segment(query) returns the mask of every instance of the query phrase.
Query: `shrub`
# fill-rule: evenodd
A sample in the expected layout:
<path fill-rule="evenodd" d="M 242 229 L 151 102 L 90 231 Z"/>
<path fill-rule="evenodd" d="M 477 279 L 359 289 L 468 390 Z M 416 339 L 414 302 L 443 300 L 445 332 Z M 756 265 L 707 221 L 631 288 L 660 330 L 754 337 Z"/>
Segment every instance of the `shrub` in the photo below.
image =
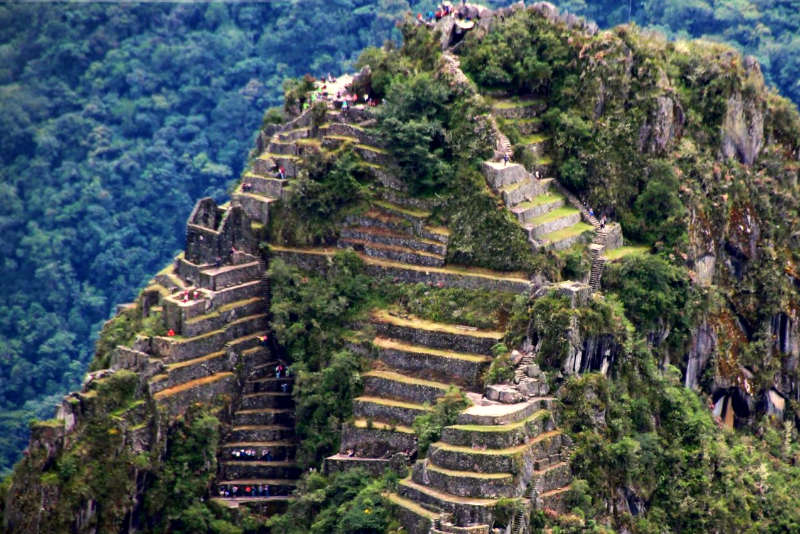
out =
<path fill-rule="evenodd" d="M 514 376 L 514 368 L 510 356 L 510 352 L 505 344 L 497 344 L 492 347 L 492 351 L 495 356 L 489 367 L 484 374 L 483 381 L 485 386 L 493 384 L 510 382 Z"/>
<path fill-rule="evenodd" d="M 471 403 L 460 389 L 451 385 L 446 394 L 438 398 L 431 411 L 415 418 L 413 426 L 418 439 L 418 453 L 420 457 L 426 455 L 429 445 L 440 438 L 442 429 L 446 426 L 455 424 L 459 413 L 468 407 Z"/>

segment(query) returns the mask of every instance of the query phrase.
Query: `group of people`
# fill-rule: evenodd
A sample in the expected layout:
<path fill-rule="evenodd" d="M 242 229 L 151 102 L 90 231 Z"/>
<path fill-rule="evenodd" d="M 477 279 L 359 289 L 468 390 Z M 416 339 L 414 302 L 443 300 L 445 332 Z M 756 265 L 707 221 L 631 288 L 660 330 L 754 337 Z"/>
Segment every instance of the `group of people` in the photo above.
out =
<path fill-rule="evenodd" d="M 439 5 L 435 12 L 433 11 L 427 11 L 425 18 L 428 22 L 439 21 L 444 17 L 453 14 L 454 10 L 452 4 L 446 2 Z M 418 13 L 417 18 L 420 22 L 424 19 L 422 13 Z"/>
<path fill-rule="evenodd" d="M 283 495 L 288 495 L 288 491 L 282 487 L 271 488 L 268 484 L 248 485 L 233 485 L 223 484 L 218 487 L 218 492 L 220 497 L 267 497 Z"/>
<path fill-rule="evenodd" d="M 600 225 L 600 229 L 604 229 L 606 224 L 606 214 L 601 214 L 598 220 Z M 594 211 L 591 207 L 590 209 L 589 207 L 588 212 L 591 217 L 595 217 L 596 216 Z"/>
<path fill-rule="evenodd" d="M 231 455 L 238 460 L 253 460 L 270 462 L 276 460 L 269 449 L 262 449 L 260 453 L 256 449 L 250 448 L 239 448 L 231 451 Z"/>
<path fill-rule="evenodd" d="M 192 290 L 184 290 L 181 294 L 180 298 L 181 302 L 185 303 L 191 301 L 203 299 L 204 295 L 197 289 Z"/>

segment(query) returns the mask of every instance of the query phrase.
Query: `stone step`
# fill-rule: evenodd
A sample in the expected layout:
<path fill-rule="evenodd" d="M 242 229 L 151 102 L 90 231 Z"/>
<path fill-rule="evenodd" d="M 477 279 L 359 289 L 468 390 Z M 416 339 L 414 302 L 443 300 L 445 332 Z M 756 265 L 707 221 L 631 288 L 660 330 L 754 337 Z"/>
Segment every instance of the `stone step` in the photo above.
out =
<path fill-rule="evenodd" d="M 265 331 L 268 325 L 266 314 L 255 314 L 232 321 L 222 329 L 212 331 L 201 335 L 190 337 L 173 337 L 161 336 L 153 338 L 152 344 L 155 354 L 163 358 L 165 362 L 169 364 L 184 361 L 223 350 L 227 348 L 238 348 L 239 352 L 254 345 L 243 347 L 237 346 L 235 342 L 243 338 L 257 341 L 254 336 L 256 332 Z"/>
<path fill-rule="evenodd" d="M 410 500 L 391 492 L 384 495 L 395 508 L 396 515 L 408 534 L 428 534 L 434 522 L 438 518 L 438 514 L 429 510 Z"/>
<path fill-rule="evenodd" d="M 253 169 L 255 173 L 260 175 L 277 177 L 277 174 L 280 167 L 283 167 L 285 171 L 285 178 L 291 178 L 296 177 L 301 160 L 299 156 L 284 154 L 263 153 L 253 160 Z"/>
<path fill-rule="evenodd" d="M 353 408 L 355 417 L 363 419 L 369 419 L 391 424 L 393 423 L 408 426 L 412 426 L 415 418 L 430 411 L 429 407 L 421 404 L 398 401 L 379 397 L 369 396 L 362 396 L 354 399 L 353 404 Z"/>
<path fill-rule="evenodd" d="M 554 430 L 539 435 L 531 441 L 512 447 L 501 449 L 478 449 L 471 447 L 457 446 L 442 442 L 437 442 L 431 445 L 428 457 L 435 465 L 448 469 L 457 470 L 470 470 L 483 473 L 517 472 L 519 468 L 519 462 L 524 461 L 534 463 L 540 460 L 542 465 L 549 463 L 549 457 L 560 454 L 563 445 L 561 430 Z"/>
<path fill-rule="evenodd" d="M 551 413 L 546 410 L 539 410 L 524 420 L 506 425 L 454 425 L 443 428 L 441 441 L 451 445 L 470 447 L 484 447 L 495 449 L 504 449 L 520 445 L 537 436 L 554 428 Z"/>
<path fill-rule="evenodd" d="M 286 392 L 291 393 L 294 379 L 293 377 L 287 377 L 275 378 L 274 376 L 254 379 L 248 379 L 245 384 L 244 393 L 271 392 Z M 284 389 L 284 384 L 286 385 L 286 389 Z"/>
<path fill-rule="evenodd" d="M 268 145 L 266 150 L 268 153 L 286 155 L 297 155 L 297 143 L 293 140 L 287 140 L 285 141 L 277 139 L 273 139 Z"/>
<path fill-rule="evenodd" d="M 255 409 L 239 410 L 234 413 L 233 423 L 235 426 L 252 425 L 276 425 L 293 426 L 295 422 L 294 410 L 290 409 L 276 409 L 270 408 L 268 409 Z"/>
<path fill-rule="evenodd" d="M 242 455 L 236 456 L 234 451 L 241 451 L 249 449 L 256 451 L 253 460 L 259 460 L 266 461 L 263 456 L 268 450 L 273 461 L 287 461 L 295 458 L 296 448 L 296 442 L 289 440 L 281 440 L 283 441 L 253 442 L 227 442 L 220 446 L 220 460 L 245 461 L 252 461 Z"/>
<path fill-rule="evenodd" d="M 479 522 L 487 522 L 491 520 L 496 499 L 462 497 L 438 490 L 429 486 L 416 483 L 410 477 L 399 481 L 397 491 L 399 495 L 432 511 L 442 511 L 452 514 L 453 522 L 458 525 L 464 525 Z"/>
<path fill-rule="evenodd" d="M 344 145 L 344 144 L 348 144 L 355 145 L 360 143 L 359 139 L 355 137 L 346 135 L 330 134 L 326 134 L 323 138 L 322 142 L 322 146 L 327 149 L 335 150 Z"/>
<path fill-rule="evenodd" d="M 220 478 L 229 479 L 245 479 L 249 478 L 264 479 L 294 479 L 298 478 L 301 472 L 299 467 L 294 462 L 284 461 L 261 461 L 257 460 L 247 461 L 242 461 L 226 460 L 219 463 Z"/>
<path fill-rule="evenodd" d="M 252 219 L 264 225 L 268 224 L 271 205 L 278 199 L 261 193 L 249 192 L 242 192 L 238 190 L 232 194 L 232 204 L 241 206 L 247 215 Z"/>
<path fill-rule="evenodd" d="M 277 139 L 284 142 L 289 141 L 306 138 L 310 136 L 310 129 L 307 127 L 303 127 L 280 132 L 276 134 Z"/>
<path fill-rule="evenodd" d="M 479 289 L 519 294 L 530 291 L 531 284 L 526 275 L 522 273 L 506 273 L 477 268 L 467 268 L 451 266 L 437 268 L 412 265 L 369 257 L 364 254 L 358 254 L 366 265 L 367 274 L 371 276 L 380 276 L 406 283 L 421 283 L 432 284 L 442 287 L 453 287 L 475 290 Z M 272 255 L 280 258 L 292 265 L 321 272 L 325 271 L 337 249 L 331 248 L 300 248 L 284 247 L 272 244 L 268 247 Z"/>
<path fill-rule="evenodd" d="M 324 130 L 325 136 L 343 136 L 355 138 L 360 144 L 375 146 L 380 146 L 380 138 L 375 134 L 358 125 L 339 122 L 331 122 L 320 127 L 320 130 Z"/>
<path fill-rule="evenodd" d="M 520 134 L 527 136 L 542 131 L 543 127 L 543 123 L 541 119 L 537 118 L 512 119 L 511 121 L 516 127 Z"/>
<path fill-rule="evenodd" d="M 561 487 L 539 494 L 538 497 L 543 509 L 549 509 L 561 513 L 567 512 L 567 498 L 571 489 L 571 485 Z"/>
<path fill-rule="evenodd" d="M 371 257 L 415 265 L 437 267 L 443 266 L 445 261 L 443 256 L 424 252 L 404 247 L 377 243 L 349 238 L 340 238 L 338 241 L 339 248 L 350 248 Z"/>
<path fill-rule="evenodd" d="M 288 409 L 294 407 L 294 403 L 290 393 L 274 392 L 266 392 L 264 393 L 259 393 L 247 394 L 242 396 L 241 405 L 241 409 L 258 409 L 265 408 Z"/>
<path fill-rule="evenodd" d="M 499 117 L 510 120 L 529 118 L 534 118 L 547 108 L 546 102 L 539 100 L 522 100 L 516 101 L 505 100 L 495 102 L 492 107 L 492 114 Z"/>
<path fill-rule="evenodd" d="M 430 534 L 490 534 L 491 528 L 488 524 L 472 525 L 464 527 L 458 527 L 450 524 L 442 523 L 439 529 L 431 527 Z"/>
<path fill-rule="evenodd" d="M 351 422 L 345 423 L 342 428 L 340 451 L 345 452 L 351 448 L 357 457 L 368 458 L 387 458 L 396 452 L 410 451 L 416 448 L 416 436 L 413 429 L 407 426 L 390 424 L 359 418 L 357 418 Z"/>
<path fill-rule="evenodd" d="M 239 285 L 225 288 L 212 293 L 211 297 L 212 305 L 212 311 L 215 307 L 219 307 L 233 302 L 245 300 L 255 297 L 262 297 L 266 296 L 266 284 L 262 278 L 257 280 L 249 281 Z"/>
<path fill-rule="evenodd" d="M 570 206 L 564 206 L 541 215 L 530 220 L 526 226 L 529 231 L 531 237 L 535 239 L 540 238 L 546 234 L 551 233 L 576 224 L 580 222 L 581 218 L 580 212 Z"/>
<path fill-rule="evenodd" d="M 253 366 L 249 371 L 247 378 L 249 379 L 272 378 L 276 378 L 275 368 L 280 362 L 285 366 L 285 362 L 272 359 L 266 362 Z M 267 350 L 263 345 L 260 349 Z M 289 372 L 287 368 L 286 373 Z"/>
<path fill-rule="evenodd" d="M 472 425 L 505 425 L 521 421 L 528 418 L 536 412 L 542 410 L 549 410 L 553 413 L 559 401 L 554 397 L 536 397 L 523 403 L 509 404 L 496 404 L 484 405 L 474 404 L 458 415 L 457 424 Z"/>
<path fill-rule="evenodd" d="M 433 405 L 437 398 L 445 394 L 448 389 L 448 384 L 433 381 L 418 379 L 390 371 L 371 371 L 363 375 L 364 391 L 366 395 L 405 401 L 418 404 L 428 403 Z"/>
<path fill-rule="evenodd" d="M 183 323 L 181 334 L 186 337 L 193 337 L 199 335 L 205 332 L 221 329 L 227 324 L 238 317 L 257 315 L 264 312 L 266 305 L 266 301 L 259 297 L 253 297 L 233 302 L 214 308 L 212 307 L 209 313 L 188 319 Z"/>
<path fill-rule="evenodd" d="M 563 461 L 558 463 L 550 465 L 543 469 L 535 471 L 531 480 L 531 484 L 533 484 L 537 492 L 540 494 L 556 489 L 561 488 L 567 485 L 571 482 L 572 478 L 571 470 L 568 462 Z"/>
<path fill-rule="evenodd" d="M 424 210 L 401 206 L 385 201 L 372 201 L 372 209 L 397 217 L 404 219 L 418 227 L 422 226 L 430 215 L 430 212 Z"/>
<path fill-rule="evenodd" d="M 435 465 L 430 462 L 419 462 L 414 467 L 412 474 L 412 479 L 415 483 L 433 488 L 443 492 L 462 497 L 483 498 L 512 497 L 517 489 L 514 481 L 514 475 L 510 473 L 479 473 L 472 471 L 461 471 L 446 469 Z"/>
<path fill-rule="evenodd" d="M 168 365 L 165 379 L 151 385 L 150 391 L 153 393 L 191 381 L 209 376 L 221 372 L 233 371 L 234 364 L 225 351 L 219 351 L 214 353 Z"/>
<path fill-rule="evenodd" d="M 521 164 L 490 161 L 484 161 L 482 164 L 482 171 L 489 185 L 495 190 L 499 190 L 505 187 L 524 182 L 530 178 L 530 174 Z"/>
<path fill-rule="evenodd" d="M 289 491 L 286 495 L 270 497 L 239 497 L 235 498 L 215 497 L 210 498 L 209 500 L 222 507 L 238 511 L 243 508 L 247 509 L 249 513 L 262 517 L 269 517 L 286 512 L 288 505 L 292 498 Z"/>
<path fill-rule="evenodd" d="M 419 346 L 476 354 L 489 354 L 493 346 L 502 340 L 504 333 L 497 331 L 492 331 L 435 322 L 412 318 L 408 319 L 390 315 L 386 310 L 378 310 L 371 315 L 371 321 L 379 336 L 398 340 Z"/>
<path fill-rule="evenodd" d="M 411 234 L 415 232 L 415 225 L 407 219 L 387 212 L 383 210 L 372 207 L 366 213 L 357 215 L 350 215 L 346 217 L 345 224 L 352 226 L 381 229 L 400 234 Z"/>
<path fill-rule="evenodd" d="M 592 230 L 591 226 L 582 222 L 577 223 L 560 230 L 543 235 L 537 240 L 541 246 L 555 250 L 564 250 L 579 242 L 584 239 L 584 235 Z"/>
<path fill-rule="evenodd" d="M 330 456 L 325 459 L 324 468 L 326 474 L 348 471 L 352 469 L 360 469 L 364 470 L 374 477 L 380 477 L 385 471 L 391 467 L 391 460 L 388 458 L 364 458 L 340 453 L 335 455 Z"/>
<path fill-rule="evenodd" d="M 382 229 L 391 232 L 414 235 L 430 242 L 439 243 L 446 246 L 449 240 L 450 231 L 445 228 L 426 226 L 423 219 L 417 219 L 410 215 L 406 217 L 397 215 L 386 207 L 372 206 L 366 213 L 358 215 L 350 215 L 345 220 L 345 224 L 355 227 Z M 398 206 L 394 206 L 399 209 L 406 209 Z"/>
<path fill-rule="evenodd" d="M 522 224 L 530 222 L 533 219 L 548 213 L 565 205 L 565 200 L 562 196 L 552 193 L 546 192 L 534 197 L 530 200 L 519 203 L 510 210 Z"/>
<path fill-rule="evenodd" d="M 366 226 L 352 226 L 341 229 L 340 238 L 381 244 L 386 245 L 391 245 L 435 255 L 442 257 L 446 254 L 446 245 L 438 241 L 429 240 L 405 233 L 385 229 Z"/>
<path fill-rule="evenodd" d="M 384 149 L 377 147 L 358 143 L 354 145 L 355 152 L 361 156 L 366 162 L 381 165 L 386 165 L 392 162 L 392 159 L 389 153 Z"/>
<path fill-rule="evenodd" d="M 231 394 L 235 385 L 235 375 L 231 372 L 220 372 L 209 376 L 189 381 L 173 387 L 167 388 L 154 394 L 153 397 L 157 402 L 169 404 L 168 412 L 172 415 L 182 412 L 188 406 L 196 402 L 210 402 L 219 394 Z"/>
<path fill-rule="evenodd" d="M 543 193 L 542 187 L 539 181 L 531 176 L 524 181 L 505 186 L 499 190 L 505 204 L 510 208 L 512 208 Z"/>
<path fill-rule="evenodd" d="M 270 441 L 279 441 L 294 439 L 294 428 L 289 426 L 273 425 L 245 425 L 232 427 L 228 440 L 230 441 L 243 442 Z"/>
<path fill-rule="evenodd" d="M 241 354 L 249 350 L 256 348 L 263 348 L 258 334 L 262 333 L 266 328 L 262 328 L 253 333 L 246 334 L 228 341 L 225 345 L 227 349 L 236 353 Z"/>
<path fill-rule="evenodd" d="M 248 282 L 259 280 L 264 272 L 264 266 L 260 261 L 256 261 L 235 265 L 226 265 L 204 269 L 200 272 L 199 283 L 201 287 L 217 291 L 227 287 L 236 286 Z"/>
<path fill-rule="evenodd" d="M 250 172 L 243 174 L 242 183 L 249 183 L 251 187 L 251 192 L 265 195 L 272 198 L 281 198 L 284 188 L 288 184 L 288 180 L 267 176 L 261 176 Z M 238 191 L 244 192 L 240 184 Z"/>
<path fill-rule="evenodd" d="M 216 483 L 217 490 L 221 487 L 227 487 L 232 493 L 234 485 L 238 488 L 238 497 L 254 497 L 252 489 L 256 486 L 269 486 L 269 493 L 271 497 L 288 496 L 295 490 L 297 484 L 297 480 L 284 479 L 245 478 L 247 479 L 227 479 L 221 480 Z M 251 487 L 251 492 L 246 492 L 247 487 Z"/>
<path fill-rule="evenodd" d="M 481 375 L 493 359 L 490 356 L 452 351 L 411 344 L 396 339 L 377 337 L 371 342 L 378 351 L 378 358 L 392 368 L 417 376 L 427 378 L 446 377 L 451 382 L 473 389 L 481 387 Z"/>

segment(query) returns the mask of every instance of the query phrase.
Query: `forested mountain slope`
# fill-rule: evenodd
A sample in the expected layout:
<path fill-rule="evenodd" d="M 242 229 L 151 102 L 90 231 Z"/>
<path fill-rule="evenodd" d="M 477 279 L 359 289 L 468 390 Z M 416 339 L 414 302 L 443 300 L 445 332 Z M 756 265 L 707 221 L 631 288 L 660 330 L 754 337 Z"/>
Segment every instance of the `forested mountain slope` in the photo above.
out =
<path fill-rule="evenodd" d="M 672 0 L 668 2 L 653 0 L 623 2 L 603 0 L 561 0 L 554 3 L 571 12 L 594 20 L 603 28 L 633 21 L 641 27 L 653 27 L 671 37 L 686 38 L 700 38 L 734 45 L 744 53 L 754 55 L 761 63 L 766 81 L 779 87 L 781 94 L 800 104 L 800 83 L 797 78 L 800 67 L 800 10 L 793 0 Z"/>
<path fill-rule="evenodd" d="M 238 5 L 36 5 L 6 4 L 0 8 L 0 139 L 0 238 L 4 252 L 0 288 L 0 461 L 0 473 L 11 466 L 27 435 L 25 420 L 34 415 L 46 417 L 60 394 L 78 384 L 90 356 L 92 335 L 116 304 L 130 299 L 152 271 L 179 247 L 178 237 L 193 199 L 207 194 L 220 199 L 241 170 L 252 134 L 267 106 L 278 104 L 282 79 L 306 73 L 339 72 L 363 46 L 379 44 L 390 35 L 398 15 L 406 10 L 427 11 L 435 2 L 343 1 L 333 2 L 309 1 Z M 733 43 L 760 59 L 766 79 L 778 85 L 782 93 L 798 101 L 796 46 L 797 12 L 789 2 L 731 1 L 615 3 L 569 0 L 555 3 L 607 26 L 633 19 L 642 26 L 655 25 L 670 35 L 704 36 Z"/>
<path fill-rule="evenodd" d="M 0 486 L 0 514 L 8 531 L 380 533 L 489 532 L 492 526 L 513 525 L 510 531 L 614 532 L 792 532 L 800 526 L 797 415 L 800 328 L 798 318 L 798 155 L 800 116 L 791 102 L 766 88 L 757 63 L 725 46 L 701 42 L 671 42 L 630 25 L 603 31 L 543 4 L 485 12 L 474 25 L 446 17 L 437 25 L 405 20 L 402 45 L 364 50 L 353 90 L 370 102 L 347 111 L 340 99 L 319 101 L 324 90 L 307 78 L 286 84 L 286 112 L 280 125 L 265 124 L 229 205 L 199 199 L 186 225 L 185 250 L 151 280 L 135 302 L 105 324 L 86 385 L 64 399 L 56 419 L 36 422 L 27 455 Z"/>

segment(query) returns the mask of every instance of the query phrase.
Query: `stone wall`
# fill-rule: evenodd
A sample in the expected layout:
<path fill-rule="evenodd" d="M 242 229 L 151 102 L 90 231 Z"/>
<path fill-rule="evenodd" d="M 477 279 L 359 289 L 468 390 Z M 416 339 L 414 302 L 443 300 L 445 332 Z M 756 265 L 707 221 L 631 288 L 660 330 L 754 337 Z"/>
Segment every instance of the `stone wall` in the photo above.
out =
<path fill-rule="evenodd" d="M 514 293 L 521 293 L 529 291 L 531 286 L 529 281 L 495 278 L 437 270 L 411 269 L 406 267 L 372 263 L 368 262 L 366 268 L 368 274 L 372 276 L 384 276 L 400 282 L 411 283 L 424 283 L 444 287 L 452 287 L 477 290 L 487 290 Z M 330 264 L 332 253 L 323 254 L 298 250 L 281 250 L 273 248 L 271 254 L 281 259 L 304 270 L 315 272 L 324 272 Z"/>
<path fill-rule="evenodd" d="M 462 334 L 429 330 L 385 322 L 374 322 L 375 330 L 381 335 L 392 338 L 405 340 L 417 345 L 422 345 L 435 348 L 478 354 L 487 354 L 491 352 L 491 347 L 498 343 L 499 338 L 490 338 L 470 336 L 466 333 Z"/>
<path fill-rule="evenodd" d="M 342 430 L 340 450 L 352 449 L 357 456 L 364 457 L 380 458 L 388 453 L 396 451 L 412 450 L 416 448 L 416 436 L 412 433 L 398 432 L 385 429 L 373 428 L 363 428 L 350 424 L 344 424 Z"/>

